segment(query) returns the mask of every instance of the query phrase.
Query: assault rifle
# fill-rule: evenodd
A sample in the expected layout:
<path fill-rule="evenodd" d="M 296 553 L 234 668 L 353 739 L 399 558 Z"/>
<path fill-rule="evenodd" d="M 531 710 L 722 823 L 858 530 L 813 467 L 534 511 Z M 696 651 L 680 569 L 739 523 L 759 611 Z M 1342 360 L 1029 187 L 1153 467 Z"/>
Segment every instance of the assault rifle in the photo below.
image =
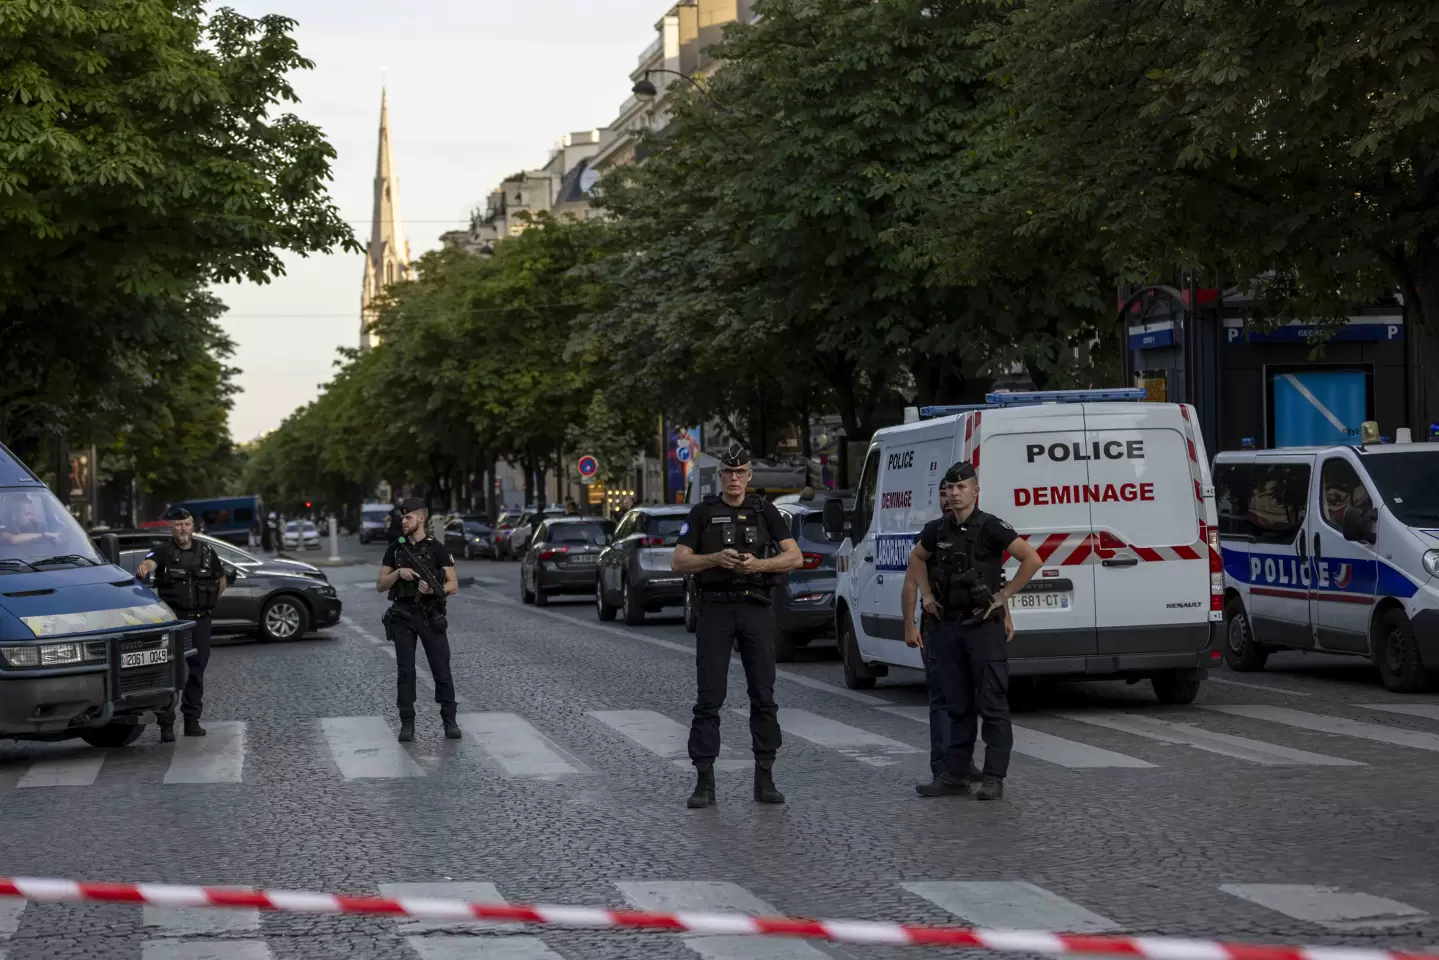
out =
<path fill-rule="evenodd" d="M 433 630 L 442 631 L 447 627 L 447 598 L 443 583 L 411 547 L 410 543 L 404 535 L 395 540 L 396 548 L 416 571 L 432 591 L 431 595 L 420 594 L 420 608 L 423 612 L 427 623 Z"/>

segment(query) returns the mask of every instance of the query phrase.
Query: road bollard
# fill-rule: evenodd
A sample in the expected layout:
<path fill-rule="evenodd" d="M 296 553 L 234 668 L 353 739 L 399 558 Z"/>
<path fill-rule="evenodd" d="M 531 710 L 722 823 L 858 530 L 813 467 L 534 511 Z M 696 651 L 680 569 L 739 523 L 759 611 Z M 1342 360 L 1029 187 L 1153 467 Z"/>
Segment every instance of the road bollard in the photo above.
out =
<path fill-rule="evenodd" d="M 338 543 L 338 523 L 337 518 L 332 515 L 329 519 L 329 535 L 331 548 L 329 561 L 337 563 L 341 561 Z"/>

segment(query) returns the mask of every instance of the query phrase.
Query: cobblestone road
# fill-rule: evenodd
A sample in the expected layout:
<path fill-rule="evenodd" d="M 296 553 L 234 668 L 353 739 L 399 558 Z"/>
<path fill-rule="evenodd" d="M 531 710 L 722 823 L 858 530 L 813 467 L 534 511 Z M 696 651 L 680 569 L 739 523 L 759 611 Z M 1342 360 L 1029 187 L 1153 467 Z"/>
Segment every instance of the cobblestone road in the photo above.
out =
<path fill-rule="evenodd" d="M 1439 813 L 1439 697 L 1389 695 L 1362 662 L 1279 656 L 1265 674 L 1216 673 L 1192 707 L 1161 707 L 1145 684 L 1093 683 L 1049 688 L 1017 712 L 1017 750 L 1003 803 L 918 799 L 912 784 L 928 777 L 924 692 L 918 676 L 898 673 L 867 694 L 844 690 L 832 646 L 804 650 L 777 685 L 785 743 L 776 772 L 787 806 L 752 804 L 742 696 L 726 715 L 718 808 L 692 812 L 683 807 L 693 779 L 683 749 L 693 689 L 691 639 L 674 616 L 635 627 L 598 623 L 587 601 L 558 602 L 543 610 L 520 605 L 515 564 L 461 563 L 473 581 L 451 605 L 451 632 L 464 741 L 445 741 L 425 682 L 417 742 L 395 743 L 394 658 L 378 624 L 385 600 L 372 590 L 380 548 L 348 546 L 368 563 L 329 570 L 347 609 L 339 628 L 282 645 L 239 639 L 216 650 L 207 679 L 207 739 L 162 746 L 153 728 L 132 748 L 108 753 L 78 744 L 0 745 L 0 873 L 668 908 L 712 909 L 998 926 L 1417 947 L 1439 943 Z M 169 960 L 352 957 L 614 960 L 821 960 L 825 957 L 889 958 L 902 951 L 712 937 L 409 924 L 392 920 L 0 903 L 0 958 L 106 957 Z M 737 662 L 730 690 L 744 690 Z"/>

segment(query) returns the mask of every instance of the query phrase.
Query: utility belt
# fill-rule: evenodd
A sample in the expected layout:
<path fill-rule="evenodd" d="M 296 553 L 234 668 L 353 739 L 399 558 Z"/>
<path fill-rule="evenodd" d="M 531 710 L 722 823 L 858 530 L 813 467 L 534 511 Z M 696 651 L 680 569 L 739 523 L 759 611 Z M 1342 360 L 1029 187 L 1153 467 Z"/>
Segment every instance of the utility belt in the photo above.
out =
<path fill-rule="evenodd" d="M 391 602 L 390 606 L 382 617 L 382 622 L 388 628 L 396 617 L 409 621 L 412 625 L 417 621 L 436 633 L 446 631 L 448 624 L 446 611 L 442 605 L 434 602 L 424 603 L 412 600 L 397 599 Z"/>
<path fill-rule="evenodd" d="M 762 588 L 754 587 L 722 590 L 701 589 L 700 596 L 702 601 L 708 603 L 750 603 L 766 607 L 771 606 L 771 600 L 767 592 Z"/>

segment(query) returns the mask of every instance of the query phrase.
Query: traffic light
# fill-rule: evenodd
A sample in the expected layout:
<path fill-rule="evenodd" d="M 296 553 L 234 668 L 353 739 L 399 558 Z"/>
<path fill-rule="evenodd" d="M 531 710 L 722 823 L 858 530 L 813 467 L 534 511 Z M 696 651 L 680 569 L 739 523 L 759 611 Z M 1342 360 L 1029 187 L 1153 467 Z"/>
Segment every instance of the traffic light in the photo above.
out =
<path fill-rule="evenodd" d="M 306 501 L 304 505 L 306 509 L 310 509 L 312 505 L 310 501 Z"/>

